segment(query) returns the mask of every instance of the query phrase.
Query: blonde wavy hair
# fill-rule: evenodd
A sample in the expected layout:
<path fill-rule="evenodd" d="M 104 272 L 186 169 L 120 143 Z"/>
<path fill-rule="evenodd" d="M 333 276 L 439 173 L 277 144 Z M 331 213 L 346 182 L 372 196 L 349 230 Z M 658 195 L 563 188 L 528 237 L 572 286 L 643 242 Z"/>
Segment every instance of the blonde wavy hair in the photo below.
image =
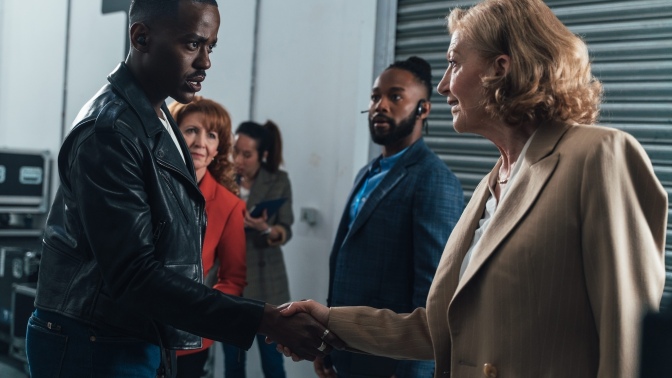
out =
<path fill-rule="evenodd" d="M 602 98 L 602 84 L 591 74 L 591 67 L 586 44 L 566 27 L 541 0 L 486 0 L 467 10 L 456 8 L 447 16 L 449 34 L 459 31 L 461 37 L 486 60 L 494 63 L 496 57 L 504 54 L 509 56 L 511 60 L 509 73 L 504 76 L 483 77 L 482 82 L 487 95 L 484 103 L 486 111 L 510 125 L 516 125 L 529 122 L 559 121 L 581 124 L 595 124 L 599 115 L 599 108 Z"/>
<path fill-rule="evenodd" d="M 179 126 L 185 117 L 190 114 L 198 113 L 202 115 L 205 126 L 208 131 L 214 131 L 218 134 L 219 144 L 217 150 L 218 152 L 214 160 L 208 166 L 208 170 L 217 182 L 236 195 L 239 195 L 239 187 L 235 180 L 235 171 L 233 163 L 230 159 L 232 148 L 232 140 L 231 119 L 229 114 L 223 106 L 212 100 L 204 98 L 200 96 L 195 96 L 193 100 L 187 104 L 182 104 L 178 102 L 171 103 L 168 108 L 172 116 Z"/>

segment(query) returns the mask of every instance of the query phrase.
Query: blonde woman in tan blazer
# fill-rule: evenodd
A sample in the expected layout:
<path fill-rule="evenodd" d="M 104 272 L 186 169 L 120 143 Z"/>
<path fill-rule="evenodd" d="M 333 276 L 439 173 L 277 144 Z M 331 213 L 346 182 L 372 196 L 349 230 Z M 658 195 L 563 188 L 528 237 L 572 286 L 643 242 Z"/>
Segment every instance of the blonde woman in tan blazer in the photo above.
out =
<path fill-rule="evenodd" d="M 308 311 L 355 350 L 395 358 L 436 360 L 435 377 L 573 377 L 631 378 L 637 375 L 641 316 L 646 310 L 657 309 L 662 294 L 665 275 L 663 259 L 667 216 L 667 197 L 644 150 L 633 137 L 621 131 L 593 125 L 597 118 L 602 86 L 591 75 L 586 45 L 563 25 L 541 0 L 487 0 L 466 11 L 455 8 L 448 17 L 451 42 L 447 54 L 449 66 L 438 88 L 452 108 L 454 130 L 480 134 L 496 144 L 502 155 L 490 174 L 480 182 L 447 243 L 425 307 L 406 315 L 365 307 L 327 308 L 312 301 L 296 302 L 285 311 L 288 316 L 296 311 Z"/>

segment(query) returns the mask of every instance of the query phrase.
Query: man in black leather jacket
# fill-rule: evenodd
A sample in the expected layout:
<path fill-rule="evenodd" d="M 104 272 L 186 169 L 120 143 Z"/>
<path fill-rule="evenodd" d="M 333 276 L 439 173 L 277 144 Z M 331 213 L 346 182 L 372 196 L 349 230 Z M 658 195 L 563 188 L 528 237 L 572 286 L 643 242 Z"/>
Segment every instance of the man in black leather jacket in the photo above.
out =
<path fill-rule="evenodd" d="M 210 65 L 209 55 L 216 42 L 220 19 L 216 2 L 212 0 L 135 0 L 131 6 L 130 23 L 131 50 L 127 58 L 108 77 L 109 82 L 82 108 L 61 148 L 58 158 L 60 185 L 46 224 L 36 300 L 36 311 L 30 319 L 27 334 L 27 351 L 31 376 L 138 376 L 171 375 L 171 357 L 167 350 L 198 348 L 201 344 L 201 336 L 249 349 L 257 331 L 296 349 L 306 358 L 311 359 L 330 351 L 320 339 L 325 333 L 324 327 L 307 316 L 299 318 L 282 318 L 275 307 L 261 302 L 226 295 L 202 285 L 201 247 L 206 223 L 203 198 L 196 183 L 192 160 L 180 132 L 166 108 L 165 99 L 169 96 L 182 103 L 188 103 L 200 89 Z M 324 341 L 339 346 L 339 341 L 328 334 Z"/>

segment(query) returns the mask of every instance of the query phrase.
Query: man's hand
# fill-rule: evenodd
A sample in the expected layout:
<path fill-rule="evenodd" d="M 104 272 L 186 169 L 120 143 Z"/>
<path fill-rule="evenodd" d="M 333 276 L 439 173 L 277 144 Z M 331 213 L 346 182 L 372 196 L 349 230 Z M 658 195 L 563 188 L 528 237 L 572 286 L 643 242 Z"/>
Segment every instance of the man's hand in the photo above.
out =
<path fill-rule="evenodd" d="M 332 366 L 327 366 L 324 362 L 324 358 L 316 358 L 313 362 L 314 370 L 318 377 L 323 378 L 337 378 L 337 375 L 335 371 Z"/>
<path fill-rule="evenodd" d="M 324 326 L 324 331 L 321 338 L 327 342 L 333 334 L 326 327 L 329 317 L 329 308 L 319 303 L 312 300 L 303 300 L 301 301 L 286 303 L 278 307 L 282 315 L 286 317 L 300 315 L 300 313 L 307 313 Z M 298 354 L 294 349 L 278 341 L 276 348 L 278 352 L 283 354 L 287 357 L 291 357 L 295 362 L 305 359 Z M 331 345 L 335 348 L 341 350 L 345 348 L 345 344 L 341 340 L 337 338 L 340 343 L 340 348 L 336 345 Z M 270 342 L 269 337 L 266 342 Z"/>
<path fill-rule="evenodd" d="M 330 332 L 326 332 L 326 327 L 319 322 L 307 313 L 296 313 L 296 311 L 286 315 L 282 313 L 279 308 L 272 305 L 266 304 L 260 327 L 258 332 L 263 335 L 290 350 L 295 360 L 305 359 L 313 362 L 317 357 L 323 357 L 330 353 L 333 348 L 342 349 L 346 346 L 337 336 Z M 327 321 L 328 319 L 328 308 L 327 310 Z"/>

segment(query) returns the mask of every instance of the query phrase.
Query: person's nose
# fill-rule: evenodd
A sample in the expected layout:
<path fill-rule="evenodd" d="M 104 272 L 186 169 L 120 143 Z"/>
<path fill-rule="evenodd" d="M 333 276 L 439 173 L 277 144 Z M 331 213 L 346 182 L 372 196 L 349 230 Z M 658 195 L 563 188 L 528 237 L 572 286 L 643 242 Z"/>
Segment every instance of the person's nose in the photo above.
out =
<path fill-rule="evenodd" d="M 388 101 L 386 101 L 385 97 L 382 97 L 376 101 L 372 100 L 370 110 L 371 110 L 375 113 L 389 112 L 389 106 Z"/>
<path fill-rule="evenodd" d="M 197 147 L 203 147 L 207 144 L 205 144 L 206 140 L 206 134 L 208 133 L 202 132 L 201 132 L 197 134 L 195 139 L 195 143 Z"/>
<path fill-rule="evenodd" d="M 445 72 L 442 78 L 438 84 L 437 87 L 437 91 L 440 95 L 447 96 L 449 95 L 450 90 L 449 90 L 451 74 L 450 71 L 450 67 L 448 67 Z"/>
<path fill-rule="evenodd" d="M 209 69 L 211 66 L 211 62 L 209 57 L 210 53 L 207 46 L 203 46 L 200 50 L 198 55 L 194 63 L 195 63 L 195 68 L 205 70 Z"/>
<path fill-rule="evenodd" d="M 241 154 L 237 153 L 234 152 L 233 156 L 233 160 L 235 165 L 240 166 L 242 165 L 242 158 Z"/>

